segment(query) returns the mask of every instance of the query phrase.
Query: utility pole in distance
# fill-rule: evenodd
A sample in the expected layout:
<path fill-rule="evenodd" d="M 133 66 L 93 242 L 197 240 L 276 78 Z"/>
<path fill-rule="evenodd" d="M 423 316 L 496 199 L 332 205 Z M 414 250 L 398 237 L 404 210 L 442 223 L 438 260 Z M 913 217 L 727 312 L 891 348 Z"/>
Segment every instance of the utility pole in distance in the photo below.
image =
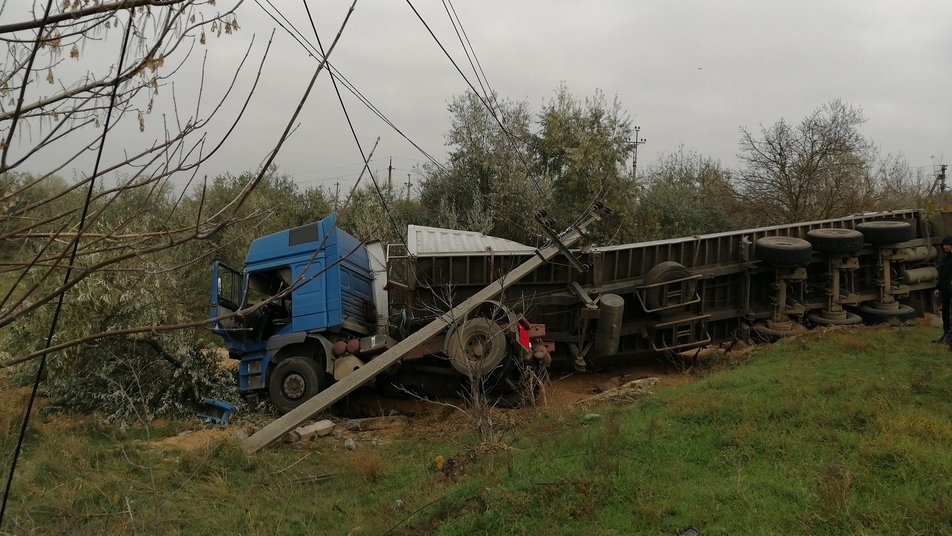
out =
<path fill-rule="evenodd" d="M 646 143 L 647 139 L 639 137 L 640 131 L 640 126 L 634 126 L 633 129 L 635 134 L 634 141 L 630 139 L 628 140 L 632 148 L 633 153 L 632 158 L 632 180 L 635 180 L 637 175 L 637 165 L 638 149 L 640 145 Z"/>
<path fill-rule="evenodd" d="M 392 179 L 392 173 L 393 169 L 392 162 L 392 156 L 391 156 L 389 161 L 388 172 L 388 195 L 392 195 L 393 190 Z"/>
<path fill-rule="evenodd" d="M 407 188 L 406 199 L 408 201 L 410 200 L 411 186 L 412 186 L 411 179 L 411 174 L 407 173 L 408 180 L 406 184 Z"/>

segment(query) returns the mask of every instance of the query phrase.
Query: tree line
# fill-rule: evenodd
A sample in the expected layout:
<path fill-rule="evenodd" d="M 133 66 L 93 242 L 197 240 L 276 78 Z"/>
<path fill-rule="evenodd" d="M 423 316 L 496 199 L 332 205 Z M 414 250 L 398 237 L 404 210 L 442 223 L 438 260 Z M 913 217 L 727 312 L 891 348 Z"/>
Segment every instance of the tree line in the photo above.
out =
<path fill-rule="evenodd" d="M 408 224 L 475 230 L 533 245 L 541 239 L 532 215 L 545 207 L 567 226 L 597 199 L 615 211 L 589 238 L 591 244 L 606 245 L 832 217 L 854 212 L 925 205 L 926 184 L 899 158 L 881 158 L 861 133 L 862 111 L 839 101 L 828 102 L 794 125 L 783 119 L 755 130 L 740 128 L 738 169 L 726 169 L 715 160 L 684 148 L 661 157 L 636 177 L 629 166 L 631 125 L 618 100 L 608 100 L 602 92 L 581 100 L 562 86 L 541 110 L 533 114 L 525 103 L 495 99 L 493 111 L 472 93 L 458 96 L 449 104 L 450 128 L 446 138 L 450 151 L 446 163 L 420 167 L 423 180 L 416 195 L 407 198 L 391 190 L 362 185 L 343 199 L 322 188 L 302 188 L 274 167 L 258 181 L 255 173 L 223 174 L 180 193 L 168 183 L 140 187 L 126 178 L 97 186 L 88 211 L 98 216 L 83 234 L 74 267 L 90 272 L 67 292 L 56 340 L 82 339 L 92 333 L 121 332 L 137 326 L 178 326 L 203 317 L 207 308 L 210 263 L 216 258 L 239 267 L 251 239 L 338 213 L 340 226 L 362 239 L 399 243 Z M 185 411 L 206 395 L 228 398 L 232 380 L 218 365 L 213 342 L 200 331 L 145 331 L 73 345 L 52 359 L 45 385 L 57 404 L 70 409 L 104 411 L 113 418 L 129 418 L 139 406 L 156 415 Z M 36 353 L 54 312 L 47 300 L 61 290 L 55 275 L 64 268 L 62 255 L 53 254 L 50 246 L 69 237 L 64 218 L 83 204 L 84 193 L 66 180 L 13 171 L 2 174 L 2 238 L 4 299 L 0 322 L 9 329 L 3 343 L 8 357 Z M 184 228 L 197 237 L 150 255 L 147 246 L 155 240 L 170 241 Z M 211 226 L 211 215 L 229 213 L 229 225 L 205 234 L 200 226 Z M 10 375 L 14 382 L 27 379 L 30 367 Z"/>

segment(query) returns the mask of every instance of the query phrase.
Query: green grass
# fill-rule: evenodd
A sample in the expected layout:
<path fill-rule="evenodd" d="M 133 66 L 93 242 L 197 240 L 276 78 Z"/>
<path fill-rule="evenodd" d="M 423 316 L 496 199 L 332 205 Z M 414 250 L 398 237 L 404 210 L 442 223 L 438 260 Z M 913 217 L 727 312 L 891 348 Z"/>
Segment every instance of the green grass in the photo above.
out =
<path fill-rule="evenodd" d="M 667 389 L 631 405 L 546 410 L 507 433 L 507 447 L 477 447 L 464 430 L 451 435 L 413 431 L 375 445 L 364 440 L 353 453 L 330 439 L 299 446 L 284 445 L 247 457 L 232 440 L 219 440 L 208 447 L 181 451 L 148 449 L 141 430 L 124 431 L 79 419 L 45 416 L 26 444 L 3 530 L 10 533 L 131 534 L 511 534 L 659 535 L 695 526 L 705 535 L 830 534 L 908 535 L 948 533 L 952 519 L 952 352 L 930 342 L 934 329 L 919 327 L 873 327 L 814 334 L 756 350 L 738 367 L 724 367 L 684 386 Z M 185 423 L 170 423 L 150 429 L 152 437 L 174 435 Z M 583 425 L 583 414 L 600 413 L 601 419 Z M 438 454 L 450 459 L 440 472 L 435 461 Z M 3 446 L 8 452 L 13 438 L 7 433 Z"/>

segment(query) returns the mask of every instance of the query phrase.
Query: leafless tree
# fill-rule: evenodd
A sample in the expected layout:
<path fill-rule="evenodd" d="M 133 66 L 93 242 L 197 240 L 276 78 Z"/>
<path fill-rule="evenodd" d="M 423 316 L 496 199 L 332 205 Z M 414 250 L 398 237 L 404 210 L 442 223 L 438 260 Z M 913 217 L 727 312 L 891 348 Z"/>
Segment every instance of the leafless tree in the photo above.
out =
<path fill-rule="evenodd" d="M 836 99 L 820 107 L 795 126 L 782 119 L 768 127 L 761 126 L 759 134 L 741 128 L 738 181 L 741 193 L 749 205 L 763 211 L 765 223 L 786 223 L 805 220 L 827 218 L 858 210 L 865 210 L 867 202 L 874 197 L 876 189 L 870 171 L 875 161 L 875 152 L 870 142 L 861 135 L 859 128 L 865 120 L 861 110 Z"/>
<path fill-rule="evenodd" d="M 251 102 L 271 45 L 264 45 L 256 69 L 248 65 L 256 52 L 253 39 L 236 61 L 233 77 L 214 86 L 205 77 L 208 49 L 216 38 L 226 39 L 240 29 L 236 11 L 243 1 L 177 0 L 51 1 L 34 2 L 31 10 L 16 14 L 8 3 L 0 4 L 4 21 L 22 15 L 21 21 L 0 25 L 0 39 L 6 47 L 0 79 L 0 245 L 5 257 L 0 267 L 0 330 L 46 306 L 92 275 L 112 270 L 153 274 L 184 267 L 167 254 L 171 249 L 211 237 L 223 229 L 260 213 L 238 215 L 237 211 L 271 165 L 301 108 L 292 111 L 288 128 L 263 160 L 260 173 L 229 201 L 208 209 L 201 185 L 191 186 L 202 174 L 203 166 L 226 142 Z M 183 219 L 182 198 L 169 194 L 184 187 L 196 190 L 197 202 Z M 66 181 L 59 176 L 69 169 L 85 169 L 76 180 Z M 301 100 L 306 100 L 317 76 L 326 65 L 321 62 Z M 188 261 L 205 261 L 203 255 Z"/>
<path fill-rule="evenodd" d="M 190 225 L 171 227 L 171 215 L 158 216 L 151 210 L 168 192 L 171 179 L 185 175 L 190 179 L 227 138 L 210 139 L 207 130 L 229 99 L 245 60 L 237 66 L 234 80 L 209 109 L 203 106 L 204 81 L 199 80 L 193 110 L 181 110 L 171 78 L 187 67 L 210 33 L 230 34 L 239 28 L 233 7 L 221 11 L 211 2 L 172 0 L 52 3 L 35 4 L 24 21 L 0 26 L 0 36 L 8 49 L 0 89 L 0 169 L 3 209 L 0 239 L 17 244 L 17 256 L 2 269 L 16 278 L 0 303 L 0 328 L 43 306 L 91 274 L 123 263 L 130 264 L 182 243 L 207 236 L 229 223 L 228 214 L 200 215 Z M 73 166 L 86 167 L 81 178 L 72 182 L 58 180 L 56 175 Z M 158 122 L 158 135 L 128 136 L 137 129 L 145 135 L 147 120 Z M 115 210 L 129 196 L 135 196 L 138 206 Z M 150 116 L 155 108 L 167 111 L 159 117 Z M 241 111 L 226 120 L 233 124 L 241 117 Z M 57 283 L 54 278 L 65 270 L 69 275 Z M 253 85 L 244 97 L 247 104 L 254 89 Z"/>

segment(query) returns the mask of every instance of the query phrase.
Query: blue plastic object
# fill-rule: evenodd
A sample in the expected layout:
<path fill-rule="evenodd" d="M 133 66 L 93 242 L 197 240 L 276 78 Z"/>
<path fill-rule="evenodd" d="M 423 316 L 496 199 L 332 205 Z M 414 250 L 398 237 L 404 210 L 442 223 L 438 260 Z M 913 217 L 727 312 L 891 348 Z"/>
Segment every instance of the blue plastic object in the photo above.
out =
<path fill-rule="evenodd" d="M 216 424 L 228 424 L 232 416 L 236 413 L 237 409 L 233 406 L 223 401 L 212 399 L 204 398 L 200 401 L 206 408 L 204 413 L 198 414 L 198 417 L 204 421 Z"/>

